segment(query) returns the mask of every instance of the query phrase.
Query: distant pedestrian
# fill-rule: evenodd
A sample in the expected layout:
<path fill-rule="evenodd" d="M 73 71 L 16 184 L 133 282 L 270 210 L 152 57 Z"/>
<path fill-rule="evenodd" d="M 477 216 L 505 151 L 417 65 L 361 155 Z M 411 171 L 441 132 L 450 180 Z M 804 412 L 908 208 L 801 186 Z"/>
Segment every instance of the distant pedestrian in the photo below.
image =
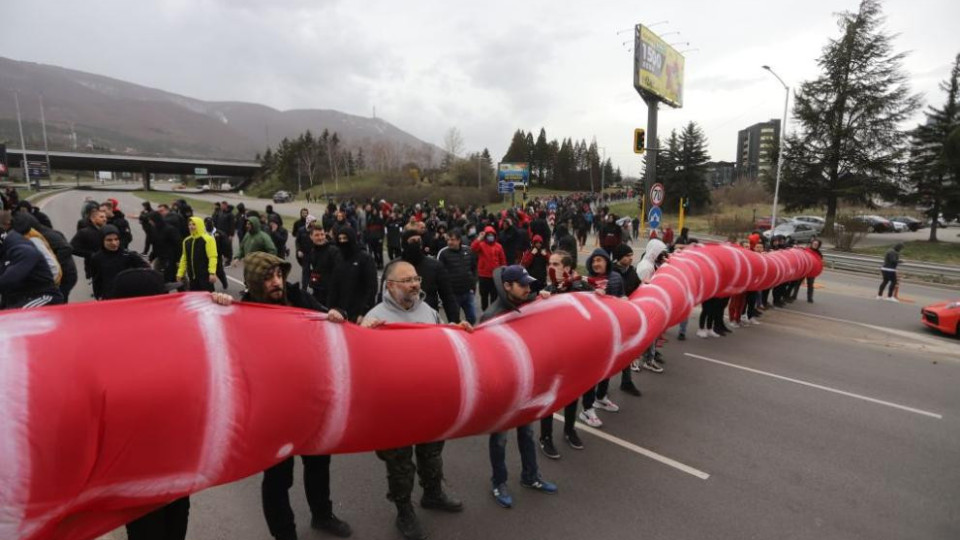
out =
<path fill-rule="evenodd" d="M 882 280 L 878 293 L 877 300 L 883 299 L 883 289 L 888 286 L 888 294 L 886 299 L 895 302 L 899 302 L 894 296 L 894 289 L 897 284 L 897 267 L 900 261 L 900 253 L 903 248 L 903 243 L 898 243 L 885 254 L 883 265 L 881 268 Z"/>

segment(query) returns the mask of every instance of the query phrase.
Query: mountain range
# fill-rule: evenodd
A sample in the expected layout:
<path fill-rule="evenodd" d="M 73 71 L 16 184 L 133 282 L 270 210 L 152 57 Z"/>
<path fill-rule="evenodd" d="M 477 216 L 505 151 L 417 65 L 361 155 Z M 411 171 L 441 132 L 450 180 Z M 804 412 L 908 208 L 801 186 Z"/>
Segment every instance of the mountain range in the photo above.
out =
<path fill-rule="evenodd" d="M 20 147 L 14 92 L 19 96 L 25 140 L 29 148 L 43 148 L 40 106 L 42 96 L 48 143 L 51 150 L 97 151 L 107 153 L 185 157 L 252 159 L 269 146 L 274 148 L 283 137 L 295 138 L 309 129 L 316 135 L 326 129 L 337 133 L 346 148 L 363 148 L 366 153 L 375 145 L 388 145 L 402 153 L 424 151 L 440 154 L 441 150 L 381 119 L 356 116 L 329 109 L 303 109 L 282 111 L 257 103 L 204 101 L 112 78 L 65 68 L 0 57 L 0 142 L 6 139 L 8 146 Z"/>

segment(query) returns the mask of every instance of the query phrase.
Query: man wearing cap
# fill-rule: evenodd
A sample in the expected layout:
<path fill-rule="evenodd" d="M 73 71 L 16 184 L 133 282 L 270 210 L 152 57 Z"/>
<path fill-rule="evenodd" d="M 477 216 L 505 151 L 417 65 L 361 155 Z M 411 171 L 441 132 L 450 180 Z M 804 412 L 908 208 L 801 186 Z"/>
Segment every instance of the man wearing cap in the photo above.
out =
<path fill-rule="evenodd" d="M 326 308 L 297 286 L 287 282 L 292 264 L 270 253 L 254 252 L 244 257 L 244 280 L 249 290 L 242 296 L 243 301 L 296 307 L 316 311 L 327 312 L 327 322 L 344 323 L 345 317 L 338 310 Z M 330 455 L 303 455 L 302 459 L 304 468 L 304 486 L 312 516 L 311 527 L 339 537 L 349 537 L 352 533 L 351 526 L 334 515 L 330 494 Z M 293 482 L 294 457 L 291 457 L 265 471 L 261 486 L 263 510 L 271 535 L 278 540 L 294 540 L 298 538 L 288 492 Z M 223 305 L 231 305 L 233 298 L 224 293 L 212 293 L 213 302 Z"/>
<path fill-rule="evenodd" d="M 497 268 L 493 272 L 493 279 L 498 297 L 484 312 L 480 320 L 481 323 L 504 313 L 516 310 L 520 306 L 533 300 L 537 295 L 531 295 L 531 284 L 535 281 L 520 264 Z M 516 427 L 519 449 L 522 463 L 521 486 L 545 493 L 552 494 L 558 491 L 556 484 L 542 479 L 538 468 L 536 449 L 532 424 Z M 506 487 L 507 476 L 506 459 L 506 432 L 491 433 L 489 440 L 489 450 L 492 469 L 492 493 L 497 503 L 504 508 L 512 508 L 513 500 Z M 550 293 L 543 291 L 539 296 L 548 297 Z"/>
<path fill-rule="evenodd" d="M 443 489 L 442 450 L 445 444 L 442 440 L 398 448 L 378 450 L 376 455 L 386 463 L 388 482 L 388 499 L 396 504 L 398 512 L 396 525 L 406 540 L 420 540 L 427 537 L 414 511 L 411 500 L 415 477 L 418 473 L 424 491 L 420 503 L 422 508 L 440 510 L 448 512 L 460 512 L 463 507 L 462 502 L 449 496 Z M 361 325 L 368 328 L 374 328 L 387 323 L 407 323 L 440 324 L 439 314 L 424 301 L 424 295 L 421 289 L 421 278 L 412 264 L 401 260 L 396 260 L 387 264 L 384 273 L 383 300 L 364 316 Z M 457 325 L 468 331 L 472 331 L 471 325 L 465 321 Z M 412 462 L 415 454 L 417 463 Z"/>

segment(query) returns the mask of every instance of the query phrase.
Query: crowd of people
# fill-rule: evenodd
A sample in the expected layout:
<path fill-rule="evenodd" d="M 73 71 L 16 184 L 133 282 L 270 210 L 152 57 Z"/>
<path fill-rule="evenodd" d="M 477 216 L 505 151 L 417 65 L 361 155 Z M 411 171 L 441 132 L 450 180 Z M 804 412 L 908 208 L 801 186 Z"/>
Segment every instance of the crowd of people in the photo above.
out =
<path fill-rule="evenodd" d="M 17 202 L 16 212 L 0 211 L 0 226 L 6 232 L 0 253 L 9 264 L 0 275 L 3 308 L 26 308 L 67 302 L 79 278 L 73 256 L 79 257 L 97 300 L 164 294 L 172 290 L 207 291 L 219 305 L 235 302 L 224 268 L 243 265 L 242 301 L 285 305 L 327 313 L 327 321 L 373 328 L 392 323 L 453 324 L 472 332 L 473 326 L 543 297 L 578 292 L 625 298 L 650 281 L 672 254 L 697 242 L 684 227 L 676 237 L 670 228 L 654 234 L 635 261 L 633 243 L 639 223 L 615 215 L 590 193 L 534 199 L 522 207 L 495 212 L 477 206 L 461 207 L 423 202 L 412 205 L 375 201 L 330 203 L 318 217 L 305 208 L 287 230 L 283 218 L 268 204 L 263 212 L 224 202 L 214 204 L 210 217 L 197 216 L 184 199 L 154 207 L 146 201 L 138 218 L 146 239 L 142 250 L 133 249 L 131 225 L 116 199 L 85 201 L 72 240 L 53 228 L 48 217 L 27 202 Z M 397 508 L 396 527 L 406 539 L 427 537 L 411 501 L 417 475 L 423 490 L 420 508 L 451 512 L 461 512 L 464 504 L 443 489 L 443 441 L 426 441 L 418 445 L 377 451 L 387 470 L 388 498 Z M 756 324 L 763 311 L 795 300 L 802 284 L 799 280 L 764 291 L 751 291 L 729 298 L 711 298 L 703 303 L 697 335 L 704 338 L 726 336 L 733 327 Z M 330 456 L 301 456 L 312 527 L 340 537 L 351 536 L 352 527 L 334 514 L 330 490 Z M 520 485 L 538 493 L 555 494 L 559 486 L 541 476 L 537 448 L 548 459 L 562 458 L 553 436 L 554 421 L 551 413 L 539 421 L 539 436 L 529 424 L 515 429 L 522 465 Z M 278 540 L 298 538 L 288 493 L 293 481 L 293 456 L 263 472 L 262 504 L 269 531 Z M 600 429 L 604 423 L 598 411 L 617 413 L 621 408 L 610 393 L 610 379 L 604 379 L 563 408 L 563 439 L 571 449 L 584 450 L 576 421 Z M 190 500 L 186 497 L 127 525 L 129 538 L 184 539 Z M 514 505 L 506 463 L 507 433 L 490 433 L 491 493 L 497 504 L 508 509 Z M 619 389 L 624 396 L 641 396 L 635 377 L 643 370 L 664 373 L 663 335 L 619 374 Z M 789 247 L 777 235 L 767 244 L 757 231 L 738 245 L 759 252 Z M 678 340 L 686 339 L 686 320 L 679 325 Z M 808 301 L 813 301 L 813 278 L 807 280 Z M 581 263 L 577 264 L 581 251 L 591 253 Z M 819 240 L 808 248 L 819 254 Z"/>

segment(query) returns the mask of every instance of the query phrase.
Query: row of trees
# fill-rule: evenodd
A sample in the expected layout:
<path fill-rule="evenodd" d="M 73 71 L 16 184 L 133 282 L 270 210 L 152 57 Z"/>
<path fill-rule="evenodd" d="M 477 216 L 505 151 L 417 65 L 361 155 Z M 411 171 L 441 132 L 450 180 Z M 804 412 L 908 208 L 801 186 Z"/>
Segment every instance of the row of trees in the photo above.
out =
<path fill-rule="evenodd" d="M 338 134 L 325 129 L 319 137 L 315 137 L 309 130 L 293 140 L 285 137 L 275 150 L 268 148 L 262 156 L 256 156 L 262 165 L 262 176 L 269 178 L 274 178 L 285 188 L 298 191 L 317 185 L 323 185 L 325 179 L 337 184 L 340 178 L 353 176 L 366 168 L 365 159 L 362 148 L 358 149 L 356 156 L 352 151 L 343 149 Z"/>
<path fill-rule="evenodd" d="M 843 12 L 839 16 L 840 37 L 829 41 L 818 60 L 822 75 L 813 80 L 802 83 L 796 93 L 793 116 L 798 126 L 796 133 L 786 139 L 781 195 L 788 209 L 822 206 L 826 208 L 827 230 L 831 230 L 841 202 L 871 206 L 877 198 L 922 205 L 934 216 L 942 212 L 948 216 L 960 213 L 960 183 L 956 156 L 951 158 L 951 148 L 956 148 L 959 127 L 957 79 L 960 75 L 960 56 L 955 62 L 951 77 L 942 87 L 947 92 L 947 102 L 940 108 L 929 108 L 921 125 L 906 133 L 900 128 L 921 106 L 921 96 L 911 93 L 902 65 L 906 54 L 893 51 L 891 36 L 883 31 L 883 17 L 879 0 L 862 0 L 856 12 Z M 936 240 L 935 220 L 930 239 Z"/>
<path fill-rule="evenodd" d="M 656 164 L 657 172 L 657 181 L 665 186 L 664 208 L 677 209 L 681 198 L 689 202 L 690 210 L 700 210 L 709 205 L 711 201 L 707 175 L 707 163 L 711 160 L 707 150 L 707 140 L 701 128 L 694 122 L 690 122 L 679 131 L 672 130 L 664 147 L 658 137 L 655 148 L 661 149 L 657 156 Z M 645 155 L 644 161 L 646 166 L 647 160 Z"/>
<path fill-rule="evenodd" d="M 535 140 L 532 133 L 517 130 L 514 134 L 509 147 L 502 160 L 504 162 L 526 162 L 530 164 L 531 183 L 557 189 L 580 190 L 600 190 L 602 178 L 609 185 L 622 182 L 623 178 L 619 167 L 614 167 L 611 159 L 602 160 L 596 139 L 588 144 L 585 140 L 575 141 L 569 137 L 559 142 L 555 139 L 548 141 L 545 129 L 541 129 Z"/>

